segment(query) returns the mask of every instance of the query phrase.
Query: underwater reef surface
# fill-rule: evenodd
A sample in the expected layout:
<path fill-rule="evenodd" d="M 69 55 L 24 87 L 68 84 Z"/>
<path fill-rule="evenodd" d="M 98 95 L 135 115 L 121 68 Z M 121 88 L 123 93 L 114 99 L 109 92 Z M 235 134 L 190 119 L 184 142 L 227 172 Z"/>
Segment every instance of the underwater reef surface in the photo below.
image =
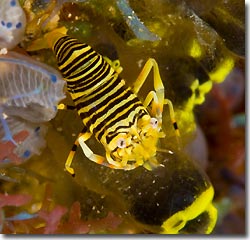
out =
<path fill-rule="evenodd" d="M 105 1 L 91 0 L 80 1 L 52 0 L 3 0 L 0 4 L 0 52 L 1 64 L 0 77 L 0 138 L 0 232 L 4 234 L 24 233 L 31 234 L 78 234 L 93 233 L 100 234 L 167 233 L 185 233 L 189 234 L 211 232 L 215 235 L 230 234 L 245 234 L 245 66 L 245 8 L 244 1 L 192 1 L 119 0 Z M 157 159 L 164 166 L 151 171 L 139 167 L 130 171 L 111 169 L 87 160 L 79 146 L 72 164 L 76 174 L 74 178 L 64 170 L 64 164 L 78 134 L 83 128 L 81 120 L 75 111 L 57 109 L 53 107 L 62 99 L 63 103 L 73 105 L 69 95 L 63 88 L 54 55 L 40 40 L 47 33 L 62 26 L 66 27 L 68 35 L 90 45 L 97 51 L 113 61 L 119 59 L 123 70 L 120 74 L 129 85 L 133 84 L 148 58 L 156 58 L 165 90 L 165 96 L 172 101 L 180 133 L 182 147 L 180 151 L 171 121 L 168 107 L 163 108 L 163 127 L 166 137 L 159 142 L 163 151 L 157 154 Z M 187 207 L 197 199 L 201 199 L 201 203 L 206 205 L 206 209 L 201 209 L 199 214 L 188 211 Z M 137 96 L 142 100 L 153 89 L 152 75 Z M 87 143 L 95 153 L 105 155 L 104 148 L 92 137 Z M 8 72 L 11 64 L 6 60 L 10 52 L 15 52 L 16 71 Z M 20 76 L 26 76 L 27 81 L 35 86 L 19 84 Z M 173 219 L 174 211 L 184 213 L 186 220 L 181 219 L 177 223 L 178 213 Z M 22 61 L 21 54 L 28 59 L 22 67 L 18 66 Z M 218 211 L 217 222 L 212 204 L 211 200 Z M 9 86 L 4 83 L 7 78 L 13 80 Z M 47 85 L 39 84 L 44 80 L 48 81 Z M 56 76 L 57 81 L 58 85 L 53 85 Z M 26 102 L 31 104 L 24 110 Z"/>

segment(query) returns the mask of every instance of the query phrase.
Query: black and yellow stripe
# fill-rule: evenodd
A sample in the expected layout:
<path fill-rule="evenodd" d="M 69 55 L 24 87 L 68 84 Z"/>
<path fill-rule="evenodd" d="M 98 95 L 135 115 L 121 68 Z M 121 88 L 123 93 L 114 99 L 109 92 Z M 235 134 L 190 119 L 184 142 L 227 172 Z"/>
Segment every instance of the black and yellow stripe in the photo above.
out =
<path fill-rule="evenodd" d="M 120 132 L 129 132 L 130 127 L 135 124 L 138 120 L 140 118 L 148 113 L 142 103 L 138 98 L 125 83 L 125 82 L 104 58 L 92 49 L 89 45 L 77 42 L 78 41 L 67 36 L 63 36 L 56 41 L 53 47 L 58 63 L 58 66 L 66 81 L 68 90 L 75 104 L 77 110 L 84 124 L 91 133 L 103 144 L 107 144 Z"/>

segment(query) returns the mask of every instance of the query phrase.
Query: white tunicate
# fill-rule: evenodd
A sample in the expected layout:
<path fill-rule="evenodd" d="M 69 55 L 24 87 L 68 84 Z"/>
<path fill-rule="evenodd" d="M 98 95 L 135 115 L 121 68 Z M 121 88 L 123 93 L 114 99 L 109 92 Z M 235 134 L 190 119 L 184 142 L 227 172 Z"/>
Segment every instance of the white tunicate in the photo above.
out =
<path fill-rule="evenodd" d="M 0 160 L 8 160 L 13 162 L 13 159 L 27 159 L 34 154 L 39 154 L 41 148 L 43 148 L 46 144 L 44 137 L 45 128 L 44 123 L 54 118 L 57 112 L 57 105 L 59 101 L 65 98 L 64 89 L 65 82 L 59 72 L 47 65 L 39 62 L 30 57 L 13 52 L 9 52 L 5 55 L 0 55 L 0 147 L 9 142 L 14 146 L 14 150 L 9 151 L 13 147 L 1 150 L 0 156 Z M 24 141 L 18 142 L 14 139 L 15 135 L 22 133 L 22 131 L 26 131 L 28 134 Z"/>
<path fill-rule="evenodd" d="M 26 17 L 25 13 L 21 7 L 18 0 L 1 0 L 0 3 L 0 49 L 4 48 L 11 49 L 15 47 L 16 45 L 22 41 L 24 35 L 26 24 Z"/>
<path fill-rule="evenodd" d="M 39 124 L 31 123 L 15 117 L 11 117 L 4 120 L 7 126 L 10 131 L 11 136 L 7 133 L 5 128 L 0 127 L 0 145 L 1 151 L 0 156 L 0 161 L 1 165 L 4 164 L 15 163 L 17 164 L 27 160 L 35 154 L 38 155 L 40 154 L 42 149 L 46 146 L 46 142 L 44 138 L 47 131 L 47 127 L 43 124 Z M 18 134 L 25 135 L 24 139 L 16 141 L 14 141 L 13 136 L 20 135 Z M 13 142 L 8 145 L 3 145 L 6 143 L 5 138 L 8 141 Z M 1 145 L 5 147 L 1 147 Z"/>
<path fill-rule="evenodd" d="M 47 65 L 34 60 L 34 59 L 14 52 L 10 52 L 6 55 L 0 55 L 0 106 L 3 112 L 9 116 L 17 116 L 31 122 L 45 122 L 54 118 L 57 112 L 57 103 L 65 97 L 63 90 L 65 82 L 58 71 Z"/>

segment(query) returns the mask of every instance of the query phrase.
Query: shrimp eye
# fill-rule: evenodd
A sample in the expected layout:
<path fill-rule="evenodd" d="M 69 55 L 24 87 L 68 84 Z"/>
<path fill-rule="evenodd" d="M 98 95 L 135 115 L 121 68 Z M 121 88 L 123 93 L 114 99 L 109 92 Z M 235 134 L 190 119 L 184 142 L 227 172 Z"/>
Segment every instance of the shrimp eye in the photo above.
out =
<path fill-rule="evenodd" d="M 155 118 L 151 118 L 150 121 L 150 123 L 153 128 L 157 128 L 158 124 L 158 120 Z"/>
<path fill-rule="evenodd" d="M 117 147 L 120 148 L 125 148 L 126 146 L 126 142 L 124 138 L 119 138 L 117 142 Z"/>

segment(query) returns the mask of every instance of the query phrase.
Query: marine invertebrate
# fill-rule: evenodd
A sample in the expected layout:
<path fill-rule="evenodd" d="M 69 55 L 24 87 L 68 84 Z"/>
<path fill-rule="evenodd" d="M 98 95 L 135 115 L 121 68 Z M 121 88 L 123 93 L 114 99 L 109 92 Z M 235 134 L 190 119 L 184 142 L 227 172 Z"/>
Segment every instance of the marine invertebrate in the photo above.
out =
<path fill-rule="evenodd" d="M 64 82 L 58 72 L 53 68 L 34 60 L 35 59 L 13 52 L 9 52 L 8 54 L 0 56 L 0 84 L 1 88 L 0 92 L 1 100 L 1 107 L 4 113 L 9 116 L 18 116 L 26 120 L 33 122 L 42 122 L 51 120 L 55 115 L 57 111 L 57 103 L 64 98 L 63 88 L 64 86 Z"/>
<path fill-rule="evenodd" d="M 20 5 L 18 0 L 2 0 L 0 4 L 1 8 L 0 9 L 0 49 L 4 48 L 11 49 L 17 45 L 22 39 L 23 38 L 26 24 L 26 17 L 24 12 Z"/>
<path fill-rule="evenodd" d="M 70 153 L 65 165 L 66 169 L 73 175 L 75 171 L 70 167 L 77 145 L 80 144 L 86 156 L 92 161 L 102 165 L 117 169 L 131 170 L 139 166 L 143 166 L 150 170 L 160 165 L 155 158 L 157 147 L 158 139 L 165 136 L 161 129 L 162 119 L 162 113 L 164 104 L 168 105 L 170 111 L 170 115 L 177 137 L 179 137 L 179 132 L 175 118 L 172 104 L 170 100 L 164 98 L 164 88 L 156 61 L 150 58 L 146 63 L 141 73 L 132 88 L 128 87 L 117 71 L 119 67 L 115 69 L 99 54 L 92 49 L 89 45 L 81 43 L 64 34 L 66 28 L 61 28 L 48 33 L 44 37 L 50 47 L 52 47 L 56 57 L 59 69 L 67 82 L 67 89 L 71 96 L 79 115 L 82 119 L 84 127 Z M 154 85 L 155 91 L 150 91 L 144 101 L 140 101 L 137 95 L 152 68 L 154 72 Z M 93 135 L 104 146 L 106 153 L 106 158 L 96 154 L 86 145 L 85 141 Z"/>
<path fill-rule="evenodd" d="M 14 155 L 21 157 L 28 158 L 33 154 L 30 153 L 39 153 L 39 149 L 45 145 L 45 142 L 39 137 L 43 136 L 46 128 L 41 126 L 41 123 L 51 120 L 57 114 L 57 103 L 64 98 L 63 88 L 64 82 L 61 78 L 60 74 L 52 68 L 29 57 L 13 52 L 8 52 L 8 54 L 0 56 L 0 114 L 1 126 L 0 130 L 1 144 L 3 145 L 9 141 L 17 147 Z M 13 136 L 21 133 L 22 131 L 26 131 L 28 135 L 22 140 L 22 144 L 18 144 L 14 139 Z M 8 154 L 5 150 L 1 155 L 5 159 Z M 10 154 L 12 154 L 13 150 L 10 150 Z"/>
<path fill-rule="evenodd" d="M 15 164 L 19 164 L 28 159 L 35 154 L 38 155 L 40 154 L 42 149 L 46 146 L 46 142 L 44 138 L 47 131 L 47 127 L 41 123 L 32 123 L 28 122 L 16 117 L 7 117 L 6 119 L 0 118 L 3 127 L 0 127 L 0 151 L 1 149 L 0 158 L 0 162 L 2 166 L 10 163 Z"/>

